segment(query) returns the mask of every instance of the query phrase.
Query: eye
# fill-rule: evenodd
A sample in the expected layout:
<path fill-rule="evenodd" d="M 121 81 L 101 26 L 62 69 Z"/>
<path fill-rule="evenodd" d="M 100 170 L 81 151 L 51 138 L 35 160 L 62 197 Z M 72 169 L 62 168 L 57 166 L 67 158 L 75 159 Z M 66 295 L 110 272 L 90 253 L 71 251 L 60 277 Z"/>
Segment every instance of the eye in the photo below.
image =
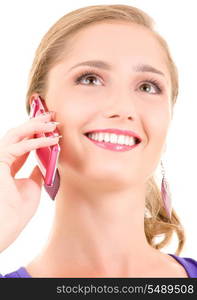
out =
<path fill-rule="evenodd" d="M 96 80 L 98 79 L 97 76 L 100 76 L 96 74 L 91 72 L 85 72 L 83 73 L 75 79 L 75 83 L 78 84 L 80 84 L 81 83 L 83 79 L 87 82 L 87 81 L 90 82 L 94 81 L 96 78 Z M 95 84 L 90 83 L 92 84 L 84 84 L 87 85 L 93 85 Z M 101 84 L 97 84 L 95 85 L 100 85 Z"/>
<path fill-rule="evenodd" d="M 160 94 L 162 93 L 162 89 L 160 85 L 157 80 L 153 79 L 154 80 L 149 80 L 140 85 L 140 90 L 142 90 L 144 92 L 148 92 L 150 94 Z M 145 88 L 142 88 L 143 87 Z"/>

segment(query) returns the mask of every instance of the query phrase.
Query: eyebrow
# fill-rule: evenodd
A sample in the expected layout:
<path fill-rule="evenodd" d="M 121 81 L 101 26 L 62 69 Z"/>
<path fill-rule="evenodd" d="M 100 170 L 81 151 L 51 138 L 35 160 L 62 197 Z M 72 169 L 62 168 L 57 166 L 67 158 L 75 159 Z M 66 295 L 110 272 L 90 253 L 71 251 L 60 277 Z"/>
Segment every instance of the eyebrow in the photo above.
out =
<path fill-rule="evenodd" d="M 90 60 L 86 61 L 79 63 L 75 65 L 70 69 L 68 70 L 70 71 L 75 68 L 81 66 L 88 66 L 102 69 L 107 70 L 112 70 L 112 66 L 106 62 L 98 60 Z M 150 65 L 146 64 L 137 64 L 139 65 L 135 65 L 132 69 L 136 72 L 150 72 L 155 73 L 161 75 L 165 77 L 164 73 Z"/>

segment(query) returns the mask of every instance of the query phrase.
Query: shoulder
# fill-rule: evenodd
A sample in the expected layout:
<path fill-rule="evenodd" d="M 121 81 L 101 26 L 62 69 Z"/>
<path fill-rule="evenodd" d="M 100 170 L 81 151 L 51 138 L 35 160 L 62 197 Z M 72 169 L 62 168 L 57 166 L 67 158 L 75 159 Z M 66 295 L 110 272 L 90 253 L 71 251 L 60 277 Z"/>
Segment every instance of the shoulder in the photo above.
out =
<path fill-rule="evenodd" d="M 181 257 L 173 254 L 169 254 L 172 256 L 181 264 L 183 265 L 190 277 L 195 278 L 197 278 L 197 260 L 193 258 L 189 257 Z"/>
<path fill-rule="evenodd" d="M 15 271 L 9 273 L 4 275 L 0 274 L 0 278 L 24 278 L 31 277 L 27 272 L 25 268 L 23 267 L 21 267 Z"/>

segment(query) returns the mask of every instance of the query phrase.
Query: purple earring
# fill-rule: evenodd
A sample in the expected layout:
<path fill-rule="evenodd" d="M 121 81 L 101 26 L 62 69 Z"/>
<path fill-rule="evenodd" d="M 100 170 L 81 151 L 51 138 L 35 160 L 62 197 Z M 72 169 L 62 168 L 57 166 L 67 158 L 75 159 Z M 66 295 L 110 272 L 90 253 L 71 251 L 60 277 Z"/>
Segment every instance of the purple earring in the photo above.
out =
<path fill-rule="evenodd" d="M 161 160 L 161 165 L 162 169 L 161 170 L 163 178 L 162 177 L 161 191 L 163 203 L 164 207 L 169 218 L 170 219 L 171 219 L 172 207 L 171 195 L 169 185 L 165 177 L 165 172 L 162 161 Z"/>

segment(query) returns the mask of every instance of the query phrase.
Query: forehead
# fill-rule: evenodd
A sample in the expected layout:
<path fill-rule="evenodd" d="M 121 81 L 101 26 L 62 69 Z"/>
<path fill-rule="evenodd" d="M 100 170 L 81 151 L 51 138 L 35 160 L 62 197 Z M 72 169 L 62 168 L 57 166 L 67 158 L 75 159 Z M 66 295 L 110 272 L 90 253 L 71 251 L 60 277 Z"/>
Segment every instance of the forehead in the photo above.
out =
<path fill-rule="evenodd" d="M 169 72 L 166 61 L 166 55 L 158 40 L 150 30 L 141 25 L 128 23 L 129 22 L 116 22 L 104 23 L 99 23 L 91 24 L 77 32 L 70 40 L 67 46 L 70 44 L 69 62 L 74 63 L 87 60 L 96 59 L 105 60 L 110 62 L 115 66 L 119 66 L 122 68 L 128 68 L 135 64 L 140 63 L 150 64 L 157 68 L 161 69 L 161 71 L 167 74 Z"/>

